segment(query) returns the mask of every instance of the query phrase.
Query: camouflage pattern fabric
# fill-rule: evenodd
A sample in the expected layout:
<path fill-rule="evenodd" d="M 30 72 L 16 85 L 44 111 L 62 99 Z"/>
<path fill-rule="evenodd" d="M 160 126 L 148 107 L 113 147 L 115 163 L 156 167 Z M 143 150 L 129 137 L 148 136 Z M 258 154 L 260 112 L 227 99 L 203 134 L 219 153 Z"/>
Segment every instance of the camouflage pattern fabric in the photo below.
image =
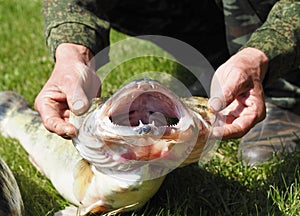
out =
<path fill-rule="evenodd" d="M 270 82 L 266 82 L 264 86 L 265 96 L 265 100 L 282 108 L 287 109 L 299 115 L 300 115 L 300 72 L 299 67 L 297 70 L 291 71 L 286 75 L 282 78 L 275 79 L 274 81 Z"/>
<path fill-rule="evenodd" d="M 290 72 L 299 68 L 300 64 L 300 0 L 281 0 L 275 4 L 269 14 L 267 19 L 260 28 L 259 28 L 252 34 L 250 38 L 243 47 L 254 47 L 258 49 L 263 51 L 268 57 L 270 61 L 269 66 L 269 73 L 267 79 L 273 79 L 283 77 L 287 75 Z"/>
<path fill-rule="evenodd" d="M 240 0 L 223 0 L 223 8 L 225 20 L 227 41 L 230 54 L 236 53 L 249 39 L 252 33 L 258 28 L 259 28 L 266 19 L 266 16 L 276 1 L 274 0 L 254 0 L 250 1 Z"/>
<path fill-rule="evenodd" d="M 215 67 L 226 61 L 229 56 L 228 51 L 232 54 L 245 47 L 253 47 L 264 51 L 269 59 L 269 69 L 264 82 L 266 94 L 270 100 L 287 108 L 295 107 L 295 104 L 299 104 L 300 74 L 299 68 L 300 62 L 300 0 L 220 0 L 210 1 L 183 0 L 179 1 L 165 0 L 147 0 L 135 1 L 109 0 L 88 0 L 84 1 L 76 0 L 44 0 L 45 34 L 46 41 L 52 55 L 54 56 L 55 50 L 60 43 L 68 42 L 84 45 L 96 53 L 109 44 L 109 29 L 113 27 L 119 30 L 132 35 L 145 34 L 160 34 L 174 37 L 188 42 L 208 58 Z M 284 91 L 284 95 L 277 94 Z"/>
<path fill-rule="evenodd" d="M 255 47 L 265 52 L 270 60 L 269 70 L 264 82 L 266 100 L 283 108 L 290 109 L 296 112 L 300 113 L 300 71 L 299 67 L 300 63 L 300 1 L 291 1 L 261 0 L 253 0 L 249 1 L 239 0 L 223 0 L 223 7 L 225 19 L 227 42 L 230 53 L 233 54 L 243 47 Z"/>
<path fill-rule="evenodd" d="M 97 53 L 103 48 L 109 45 L 109 23 L 99 18 L 94 14 L 85 8 L 78 4 L 76 0 L 44 0 L 43 9 L 44 20 L 45 24 L 44 35 L 46 39 L 46 43 L 49 49 L 52 56 L 55 57 L 55 51 L 58 45 L 62 43 L 72 43 L 84 45 L 90 49 L 93 53 Z"/>
<path fill-rule="evenodd" d="M 254 47 L 261 50 L 266 53 L 270 60 L 270 74 L 274 80 L 274 78 L 278 78 L 290 71 L 299 67 L 300 63 L 300 0 L 283 0 L 279 1 L 273 0 L 251 0 L 247 1 L 241 0 L 223 0 L 223 7 L 225 19 L 227 42 L 230 53 L 233 54 L 237 52 L 241 47 Z"/>
<path fill-rule="evenodd" d="M 88 46 L 95 53 L 101 50 L 104 46 L 108 44 L 107 29 L 110 27 L 129 35 L 162 35 L 176 38 L 189 44 L 199 50 L 211 63 L 216 68 L 221 64 L 228 59 L 229 55 L 227 49 L 223 16 L 223 11 L 218 8 L 214 1 L 208 0 L 197 1 L 195 0 L 183 0 L 179 1 L 167 0 L 147 0 L 133 1 L 111 0 L 89 0 L 83 1 L 69 0 L 65 1 L 53 0 L 44 0 L 44 12 L 46 29 L 45 34 L 48 46 L 53 56 L 55 50 L 59 43 L 67 41 Z"/>

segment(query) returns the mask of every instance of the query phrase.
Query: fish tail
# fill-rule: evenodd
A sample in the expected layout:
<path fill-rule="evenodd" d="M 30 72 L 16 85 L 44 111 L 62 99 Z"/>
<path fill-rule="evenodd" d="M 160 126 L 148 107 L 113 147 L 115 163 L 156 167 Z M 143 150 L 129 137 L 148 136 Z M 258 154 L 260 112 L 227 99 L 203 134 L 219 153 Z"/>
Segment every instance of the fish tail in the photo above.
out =
<path fill-rule="evenodd" d="M 3 159 L 0 158 L 0 215 L 15 216 L 21 216 L 24 212 L 24 207 L 20 191 L 16 181 L 11 171 Z"/>
<path fill-rule="evenodd" d="M 23 109 L 24 109 L 28 108 L 28 104 L 24 98 L 20 95 L 14 92 L 10 91 L 3 91 L 1 92 L 0 93 L 0 124 L 1 126 L 1 121 L 6 117 L 12 114 L 16 111 L 20 111 Z"/>

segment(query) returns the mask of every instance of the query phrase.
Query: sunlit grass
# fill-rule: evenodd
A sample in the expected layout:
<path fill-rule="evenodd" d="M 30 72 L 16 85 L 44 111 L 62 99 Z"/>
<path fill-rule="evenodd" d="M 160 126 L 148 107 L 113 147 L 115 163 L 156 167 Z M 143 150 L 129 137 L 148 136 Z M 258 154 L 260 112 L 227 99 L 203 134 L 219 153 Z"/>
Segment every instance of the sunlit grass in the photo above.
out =
<path fill-rule="evenodd" d="M 209 163 L 200 168 L 196 164 L 176 170 L 169 175 L 157 194 L 149 201 L 143 209 L 134 213 L 128 213 L 122 215 L 145 215 L 149 216 L 156 215 L 166 216 L 199 215 L 300 215 L 299 192 L 300 194 L 299 155 L 291 155 L 283 160 L 276 159 L 259 167 L 244 167 L 237 157 L 238 140 L 231 140 L 222 143 L 217 153 Z M 51 73 L 53 63 L 45 46 L 43 35 L 43 22 L 41 14 L 42 3 L 38 1 L 15 1 L 0 0 L 0 41 L 1 46 L 0 59 L 0 90 L 12 90 L 24 96 L 32 107 L 36 96 Z M 8 164 L 12 170 L 18 182 L 24 200 L 26 215 L 30 216 L 47 215 L 52 215 L 69 204 L 55 191 L 50 182 L 41 175 L 29 161 L 26 153 L 16 140 L 0 137 L 0 155 Z M 129 78 L 135 74 L 145 71 L 165 71 L 179 77 L 184 74 L 185 69 L 171 61 L 161 58 L 150 57 L 134 59 L 119 66 L 103 81 L 103 95 L 107 96 L 114 92 Z M 112 31 L 111 40 L 115 42 L 126 37 L 118 32 Z M 123 52 L 111 51 L 112 59 Z"/>

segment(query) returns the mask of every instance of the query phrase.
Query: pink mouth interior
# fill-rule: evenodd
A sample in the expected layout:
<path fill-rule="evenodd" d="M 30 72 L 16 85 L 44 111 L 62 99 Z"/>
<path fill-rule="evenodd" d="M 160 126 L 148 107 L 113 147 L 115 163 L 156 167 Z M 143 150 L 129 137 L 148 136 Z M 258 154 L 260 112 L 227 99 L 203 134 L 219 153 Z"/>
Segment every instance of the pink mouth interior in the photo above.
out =
<path fill-rule="evenodd" d="M 150 124 L 154 122 L 154 126 L 168 126 L 177 124 L 180 118 L 179 113 L 176 113 L 177 108 L 173 101 L 169 98 L 163 94 L 159 92 L 147 92 L 143 93 L 132 99 L 130 95 L 123 98 L 118 108 L 111 113 L 110 119 L 114 124 L 124 126 L 132 126 L 130 127 L 138 126 L 141 122 L 144 124 Z"/>

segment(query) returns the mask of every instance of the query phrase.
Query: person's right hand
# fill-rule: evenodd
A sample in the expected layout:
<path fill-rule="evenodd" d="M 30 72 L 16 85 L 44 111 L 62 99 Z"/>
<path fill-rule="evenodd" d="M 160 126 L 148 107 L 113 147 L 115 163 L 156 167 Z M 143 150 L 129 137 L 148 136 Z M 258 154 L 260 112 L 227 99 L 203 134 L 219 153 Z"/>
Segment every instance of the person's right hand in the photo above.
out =
<path fill-rule="evenodd" d="M 68 120 L 70 115 L 70 111 L 77 115 L 83 114 L 88 108 L 91 99 L 100 95 L 101 82 L 94 69 L 93 65 L 91 65 L 90 61 L 93 56 L 89 49 L 83 46 L 69 43 L 63 43 L 57 47 L 55 57 L 56 57 L 56 61 L 54 69 L 50 77 L 35 100 L 35 108 L 40 114 L 44 125 L 48 130 L 57 134 L 65 138 L 73 138 L 76 134 L 76 129 Z"/>

